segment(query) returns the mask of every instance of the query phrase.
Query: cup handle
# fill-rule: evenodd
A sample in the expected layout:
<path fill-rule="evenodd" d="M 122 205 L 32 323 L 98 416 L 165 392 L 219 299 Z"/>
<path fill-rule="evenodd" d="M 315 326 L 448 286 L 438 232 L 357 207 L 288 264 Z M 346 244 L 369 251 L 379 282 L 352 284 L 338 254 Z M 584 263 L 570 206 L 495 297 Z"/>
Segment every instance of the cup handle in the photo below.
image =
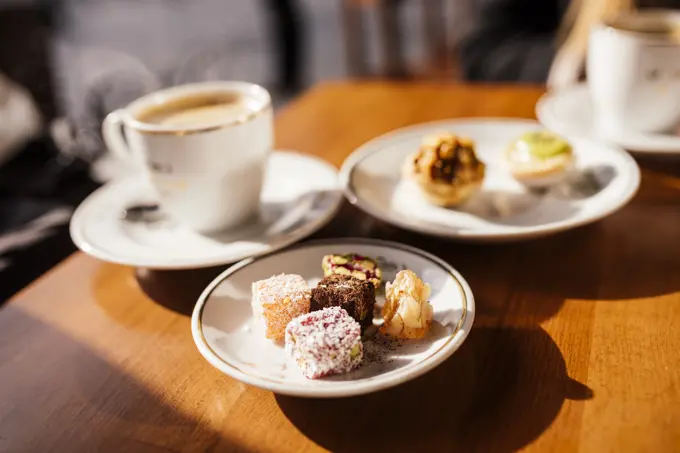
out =
<path fill-rule="evenodd" d="M 123 161 L 129 163 L 134 163 L 134 160 L 128 144 L 123 132 L 123 109 L 118 109 L 108 114 L 103 123 L 102 130 L 102 134 L 105 144 L 111 153 Z"/>

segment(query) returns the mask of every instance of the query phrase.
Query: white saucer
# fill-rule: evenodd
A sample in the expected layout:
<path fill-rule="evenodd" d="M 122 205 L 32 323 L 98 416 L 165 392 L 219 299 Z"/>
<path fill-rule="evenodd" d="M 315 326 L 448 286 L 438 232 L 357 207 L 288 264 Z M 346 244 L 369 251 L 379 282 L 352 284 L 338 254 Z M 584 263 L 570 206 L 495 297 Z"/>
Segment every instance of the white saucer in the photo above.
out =
<path fill-rule="evenodd" d="M 536 105 L 536 115 L 540 122 L 548 128 L 564 135 L 586 137 L 608 141 L 600 137 L 594 126 L 595 122 L 593 116 L 592 105 L 587 85 L 579 84 L 574 86 L 545 94 L 540 98 Z M 680 136 L 671 134 L 651 133 L 640 133 L 629 131 L 622 131 L 619 137 L 615 140 L 615 144 L 633 152 L 659 154 L 680 154 Z"/>
<path fill-rule="evenodd" d="M 482 242 L 496 242 L 538 237 L 569 229 L 601 219 L 625 205 L 635 195 L 640 179 L 639 170 L 634 160 L 620 148 L 596 143 L 585 139 L 570 138 L 577 161 L 569 181 L 554 187 L 544 193 L 530 192 L 512 178 L 504 162 L 504 154 L 510 142 L 525 132 L 543 128 L 535 121 L 508 119 L 460 119 L 418 125 L 398 130 L 372 140 L 355 151 L 344 163 L 340 172 L 340 180 L 350 201 L 373 216 L 401 227 L 422 233 L 445 237 Z M 486 177 L 481 191 L 462 207 L 455 209 L 437 207 L 426 202 L 415 184 L 401 179 L 401 167 L 405 158 L 419 147 L 423 136 L 443 130 L 469 137 L 475 141 L 478 155 L 487 166 Z M 588 188 L 587 193 L 575 190 L 575 186 Z M 581 181 L 578 186 L 573 185 L 570 181 Z M 599 186 L 596 191 L 592 185 Z"/>
<path fill-rule="evenodd" d="M 259 217 L 240 227 L 210 236 L 197 233 L 164 216 L 158 221 L 131 222 L 120 218 L 126 207 L 154 203 L 153 190 L 144 178 L 122 180 L 105 185 L 87 198 L 77 209 L 71 221 L 70 231 L 73 241 L 82 251 L 103 260 L 127 265 L 160 269 L 196 268 L 235 262 L 245 258 L 265 254 L 289 245 L 317 231 L 333 217 L 342 200 L 342 194 L 338 187 L 336 169 L 326 162 L 314 157 L 288 152 L 273 152 L 269 160 L 266 179 L 263 190 Z"/>
<path fill-rule="evenodd" d="M 410 246 L 375 240 L 341 239 L 308 243 L 261 258 L 246 260 L 231 267 L 215 279 L 200 296 L 192 317 L 192 331 L 194 340 L 200 352 L 211 364 L 224 373 L 245 383 L 283 394 L 306 397 L 344 397 L 372 392 L 391 387 L 416 377 L 434 368 L 456 351 L 466 338 L 472 326 L 475 312 L 474 298 L 468 285 L 458 272 L 439 258 Z M 393 343 L 378 335 L 364 340 L 364 360 L 361 367 L 351 372 L 315 380 L 306 379 L 294 363 L 289 361 L 282 347 L 266 339 L 259 323 L 254 321 L 251 306 L 251 282 L 282 273 L 300 274 L 313 287 L 323 276 L 321 261 L 323 256 L 332 253 L 354 253 L 377 258 L 383 270 L 384 281 L 392 281 L 398 270 L 409 268 L 432 287 L 431 300 L 434 310 L 434 318 L 431 330 L 424 339 Z M 378 295 L 377 302 L 381 306 L 385 299 Z"/>

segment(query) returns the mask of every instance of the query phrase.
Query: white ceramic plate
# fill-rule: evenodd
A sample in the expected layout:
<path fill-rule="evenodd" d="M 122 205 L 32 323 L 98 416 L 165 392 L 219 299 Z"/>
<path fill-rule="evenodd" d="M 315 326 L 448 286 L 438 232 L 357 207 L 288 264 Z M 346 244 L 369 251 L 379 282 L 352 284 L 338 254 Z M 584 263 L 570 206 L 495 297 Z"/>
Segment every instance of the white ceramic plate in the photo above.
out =
<path fill-rule="evenodd" d="M 540 122 L 548 128 L 565 135 L 586 137 L 603 140 L 594 127 L 593 109 L 587 85 L 582 83 L 561 90 L 547 93 L 540 98 L 536 105 L 536 115 Z M 619 137 L 615 140 L 615 144 L 633 152 L 657 154 L 680 154 L 680 136 L 671 134 L 651 133 L 639 133 L 631 131 L 622 131 Z"/>
<path fill-rule="evenodd" d="M 505 164 L 503 156 L 510 142 L 526 131 L 543 129 L 536 121 L 509 119 L 459 119 L 423 124 L 397 130 L 370 141 L 354 152 L 344 163 L 340 172 L 340 181 L 350 202 L 377 218 L 410 230 L 438 236 L 480 242 L 494 242 L 533 238 L 569 229 L 598 220 L 614 212 L 628 202 L 636 192 L 640 178 L 639 170 L 634 160 L 621 149 L 578 138 L 568 138 L 573 146 L 577 161 L 575 169 L 568 181 L 553 187 L 546 192 L 529 191 L 512 178 Z M 415 184 L 401 179 L 401 167 L 405 158 L 419 147 L 423 136 L 438 131 L 448 131 L 471 138 L 475 141 L 478 155 L 487 166 L 486 177 L 481 191 L 464 205 L 456 209 L 437 207 L 426 202 Z"/>
<path fill-rule="evenodd" d="M 328 222 L 336 212 L 342 200 L 342 193 L 338 186 L 336 169 L 329 164 L 317 158 L 289 152 L 273 152 L 270 158 L 261 200 L 260 217 L 242 226 L 214 235 L 199 234 L 162 215 L 158 221 L 131 222 L 120 218 L 126 207 L 154 202 L 153 191 L 150 185 L 142 178 L 124 180 L 105 185 L 90 196 L 78 207 L 71 221 L 70 230 L 73 241 L 81 250 L 102 260 L 134 266 L 161 269 L 197 268 L 235 262 L 250 257 L 265 254 L 289 245 L 315 232 Z"/>
<path fill-rule="evenodd" d="M 278 393 L 306 397 L 344 397 L 378 391 L 412 379 L 432 369 L 452 354 L 464 341 L 472 326 L 475 310 L 473 295 L 467 283 L 451 266 L 433 255 L 405 245 L 375 240 L 348 239 L 313 242 L 263 257 L 244 261 L 231 267 L 214 280 L 201 295 L 192 315 L 192 333 L 199 351 L 212 365 L 226 374 L 243 382 Z M 382 265 L 385 281 L 391 281 L 399 269 L 406 268 L 413 270 L 432 287 L 431 303 L 434 309 L 434 318 L 431 331 L 425 339 L 409 341 L 397 346 L 380 340 L 380 336 L 364 341 L 364 364 L 352 372 L 314 380 L 306 379 L 287 357 L 282 346 L 267 340 L 258 323 L 254 321 L 251 309 L 251 282 L 282 273 L 300 274 L 313 286 L 322 278 L 321 260 L 325 254 L 353 252 L 378 258 Z M 382 305 L 384 298 L 378 296 L 378 304 Z"/>

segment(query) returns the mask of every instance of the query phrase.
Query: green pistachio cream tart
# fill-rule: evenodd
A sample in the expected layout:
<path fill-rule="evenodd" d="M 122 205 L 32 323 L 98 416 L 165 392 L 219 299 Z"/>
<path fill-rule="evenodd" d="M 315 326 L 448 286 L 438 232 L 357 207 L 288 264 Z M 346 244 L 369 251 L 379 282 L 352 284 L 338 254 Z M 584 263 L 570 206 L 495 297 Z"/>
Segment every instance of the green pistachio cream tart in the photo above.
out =
<path fill-rule="evenodd" d="M 561 181 L 574 164 L 574 157 L 571 145 L 563 138 L 558 135 L 548 131 L 526 132 L 511 144 L 506 154 L 506 159 L 513 177 L 522 183 L 530 187 L 541 187 L 551 185 Z"/>

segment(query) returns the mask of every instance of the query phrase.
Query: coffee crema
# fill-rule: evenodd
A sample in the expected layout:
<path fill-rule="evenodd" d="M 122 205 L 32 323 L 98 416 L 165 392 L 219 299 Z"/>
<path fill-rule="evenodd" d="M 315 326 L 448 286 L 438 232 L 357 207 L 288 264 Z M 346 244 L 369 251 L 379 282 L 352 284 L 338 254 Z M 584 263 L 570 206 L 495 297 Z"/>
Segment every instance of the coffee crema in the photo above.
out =
<path fill-rule="evenodd" d="M 668 39 L 674 41 L 680 41 L 680 15 L 674 19 L 662 17 L 655 13 L 636 12 L 625 14 L 610 18 L 604 21 L 605 25 L 617 30 L 645 35 L 654 38 Z"/>
<path fill-rule="evenodd" d="M 254 104 L 251 99 L 239 93 L 227 92 L 211 93 L 193 94 L 169 99 L 162 103 L 148 107 L 134 115 L 139 122 L 162 126 L 183 127 L 189 127 L 206 126 L 230 122 L 251 115 L 260 109 Z"/>

